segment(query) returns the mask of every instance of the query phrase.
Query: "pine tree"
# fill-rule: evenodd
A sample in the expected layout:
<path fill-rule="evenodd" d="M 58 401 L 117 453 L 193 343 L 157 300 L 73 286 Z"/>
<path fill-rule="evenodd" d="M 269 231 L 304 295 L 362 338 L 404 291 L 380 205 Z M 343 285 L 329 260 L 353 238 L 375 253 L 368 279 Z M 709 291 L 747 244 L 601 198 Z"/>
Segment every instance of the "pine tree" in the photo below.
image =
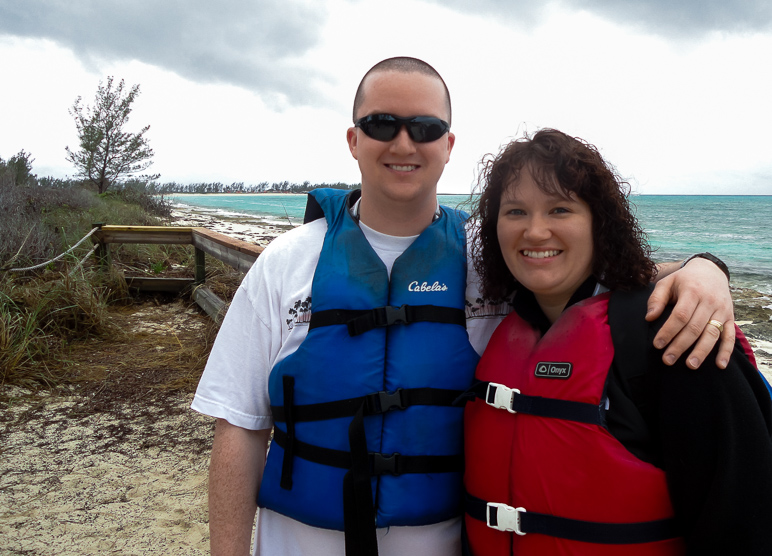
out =
<path fill-rule="evenodd" d="M 137 133 L 124 132 L 123 126 L 128 122 L 132 104 L 139 93 L 139 85 L 134 85 L 129 91 L 124 91 L 125 84 L 122 78 L 117 87 L 113 87 L 113 77 L 109 76 L 104 86 L 100 80 L 93 106 L 83 106 L 81 97 L 77 98 L 70 111 L 75 121 L 81 148 L 75 151 L 66 146 L 67 160 L 75 165 L 78 176 L 95 185 L 99 193 L 103 193 L 122 177 L 127 177 L 143 171 L 151 165 L 154 153 L 148 144 L 148 139 L 144 136 L 151 126 L 146 126 Z M 157 179 L 156 175 L 146 177 L 150 180 Z"/>

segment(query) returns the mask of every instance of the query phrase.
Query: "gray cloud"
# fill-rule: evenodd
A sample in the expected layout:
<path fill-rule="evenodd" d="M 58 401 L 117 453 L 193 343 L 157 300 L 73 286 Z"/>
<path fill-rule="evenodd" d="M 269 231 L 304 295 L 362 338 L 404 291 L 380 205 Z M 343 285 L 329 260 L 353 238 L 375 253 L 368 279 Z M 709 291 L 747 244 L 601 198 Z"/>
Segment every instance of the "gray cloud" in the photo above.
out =
<path fill-rule="evenodd" d="M 772 28 L 772 4 L 767 0 L 571 0 L 568 4 L 592 11 L 616 21 L 641 26 L 654 33 L 676 36 L 681 34 L 694 35 L 713 31 L 736 32 L 763 31 Z"/>
<path fill-rule="evenodd" d="M 102 0 L 4 0 L 0 5 L 0 34 L 49 39 L 72 50 L 85 64 L 95 65 L 102 61 L 134 59 L 161 67 L 198 82 L 222 82 L 244 87 L 259 93 L 276 107 L 285 104 L 317 104 L 319 100 L 317 84 L 325 79 L 321 73 L 300 64 L 297 60 L 317 43 L 326 15 L 318 3 L 303 3 L 290 0 L 218 0 L 135 0 L 131 2 L 106 2 Z"/>
<path fill-rule="evenodd" d="M 516 23 L 527 25 L 538 21 L 547 7 L 553 5 L 576 10 L 585 10 L 619 23 L 639 28 L 650 33 L 675 38 L 698 37 L 712 31 L 735 32 L 766 31 L 772 29 L 772 3 L 768 0 L 553 0 L 541 3 L 531 2 L 514 2 L 510 0 L 478 0 L 472 8 L 466 0 L 432 0 L 461 10 L 507 17 Z"/>

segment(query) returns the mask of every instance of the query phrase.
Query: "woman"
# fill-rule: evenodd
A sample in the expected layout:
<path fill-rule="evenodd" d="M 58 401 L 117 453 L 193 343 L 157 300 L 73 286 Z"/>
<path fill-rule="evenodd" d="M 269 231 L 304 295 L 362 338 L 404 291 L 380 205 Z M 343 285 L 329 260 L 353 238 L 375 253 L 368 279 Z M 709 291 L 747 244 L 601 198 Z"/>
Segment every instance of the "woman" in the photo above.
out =
<path fill-rule="evenodd" d="M 483 293 L 488 299 L 513 295 L 514 311 L 496 330 L 477 369 L 476 399 L 466 407 L 465 421 L 467 512 L 465 523 L 470 553 L 477 554 L 772 554 L 772 406 L 763 381 L 739 340 L 727 371 L 718 370 L 711 358 L 696 372 L 680 361 L 667 369 L 649 341 L 663 321 L 633 329 L 643 318 L 648 285 L 655 271 L 644 235 L 629 208 L 622 182 L 594 147 L 554 130 L 545 130 L 511 143 L 485 165 L 478 214 L 479 236 L 474 255 Z"/>

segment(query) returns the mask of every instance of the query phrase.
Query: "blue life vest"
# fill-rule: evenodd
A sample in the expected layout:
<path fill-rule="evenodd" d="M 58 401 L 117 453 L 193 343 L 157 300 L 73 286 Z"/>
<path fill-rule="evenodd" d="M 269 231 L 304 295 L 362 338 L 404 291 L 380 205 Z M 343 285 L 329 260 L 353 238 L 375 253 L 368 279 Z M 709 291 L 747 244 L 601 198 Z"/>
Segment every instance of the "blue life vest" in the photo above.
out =
<path fill-rule="evenodd" d="M 275 428 L 258 499 L 259 505 L 313 526 L 346 531 L 348 541 L 352 505 L 344 517 L 344 496 L 360 496 L 357 514 L 372 516 L 359 519 L 370 528 L 438 523 L 461 514 L 463 451 L 462 442 L 463 408 L 452 405 L 457 396 L 470 386 L 479 357 L 469 342 L 465 326 L 466 255 L 465 214 L 443 207 L 440 215 L 394 263 L 390 281 L 385 266 L 369 244 L 350 213 L 347 192 L 317 189 L 310 194 L 322 207 L 328 227 L 312 283 L 312 314 L 307 337 L 296 351 L 275 365 L 268 381 Z"/>

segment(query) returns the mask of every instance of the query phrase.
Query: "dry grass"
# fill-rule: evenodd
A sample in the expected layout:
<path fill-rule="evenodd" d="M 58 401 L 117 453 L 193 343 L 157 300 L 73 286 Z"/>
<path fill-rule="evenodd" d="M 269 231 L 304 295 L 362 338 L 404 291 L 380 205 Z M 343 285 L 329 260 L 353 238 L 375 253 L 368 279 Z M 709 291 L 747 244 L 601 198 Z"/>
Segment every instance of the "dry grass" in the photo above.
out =
<path fill-rule="evenodd" d="M 131 296 L 123 274 L 146 275 L 153 272 L 142 259 L 161 261 L 165 269 L 163 276 L 192 276 L 192 255 L 179 246 L 154 246 L 168 249 L 156 249 L 154 258 L 146 258 L 148 251 L 137 251 L 135 257 L 123 252 L 109 272 L 84 270 L 74 274 L 48 271 L 35 278 L 0 276 L 0 385 L 11 384 L 28 388 L 55 388 L 62 385 L 77 384 L 87 389 L 89 381 L 107 381 L 113 394 L 119 398 L 140 386 L 123 377 L 116 385 L 104 375 L 105 369 L 130 366 L 150 389 L 186 389 L 197 383 L 216 331 L 215 325 L 202 316 L 208 327 L 196 331 L 192 338 L 183 324 L 177 323 L 179 311 L 162 311 L 163 306 L 177 307 L 181 301 L 172 296 L 141 297 Z M 231 298 L 242 276 L 225 265 L 209 260 L 207 285 L 227 300 Z M 145 317 L 149 319 L 143 329 L 140 317 L 132 317 L 147 299 L 153 299 L 158 311 Z"/>
<path fill-rule="evenodd" d="M 209 319 L 172 296 L 139 299 L 128 291 L 125 276 L 193 277 L 195 264 L 192 246 L 162 245 L 112 245 L 112 264 L 107 271 L 95 267 L 93 256 L 81 267 L 74 264 L 90 249 L 87 242 L 74 253 L 36 273 L 20 274 L 0 272 L 0 399 L 7 385 L 19 386 L 33 392 L 43 390 L 85 393 L 89 401 L 87 411 L 102 411 L 139 400 L 160 400 L 169 392 L 190 392 L 198 382 L 216 331 Z M 162 224 L 158 217 L 169 217 L 169 204 L 131 188 L 99 195 L 74 187 L 23 186 L 6 183 L 0 189 L 0 267 L 11 268 L 41 262 L 74 244 L 90 230 L 94 222 L 134 225 Z M 242 276 L 212 257 L 207 264 L 207 285 L 227 300 L 231 299 Z M 198 322 L 193 329 L 181 321 Z"/>
<path fill-rule="evenodd" d="M 112 308 L 110 312 L 111 321 L 121 330 L 121 334 L 75 342 L 68 347 L 67 358 L 71 376 L 80 393 L 91 398 L 90 411 L 104 411 L 115 405 L 142 400 L 146 403 L 163 398 L 166 393 L 194 390 L 202 372 L 217 331 L 216 325 L 195 307 L 181 300 L 171 301 L 167 298 L 155 297 L 138 305 Z"/>
<path fill-rule="evenodd" d="M 38 385 L 55 386 L 66 380 L 66 374 L 55 363 L 68 341 L 107 333 L 114 329 L 107 317 L 104 294 L 111 289 L 106 286 L 94 288 L 88 281 L 62 273 L 51 273 L 46 279 L 28 280 L 5 276 L 0 283 L 0 376 L 0 384 L 11 383 L 28 387 Z"/>
<path fill-rule="evenodd" d="M 56 386 L 45 384 L 46 389 L 40 390 L 41 383 L 31 383 L 34 387 L 27 390 L 29 410 L 16 415 L 6 426 L 18 427 L 39 413 L 41 409 L 33 400 L 47 400 L 52 393 L 67 397 L 76 396 L 79 401 L 66 409 L 67 418 L 78 418 L 102 413 L 124 425 L 139 417 L 152 421 L 170 416 L 171 406 L 179 403 L 180 396 L 194 392 L 217 332 L 217 326 L 195 306 L 184 300 L 157 296 L 146 296 L 133 305 L 108 307 L 106 317 L 110 323 L 111 333 L 74 340 L 45 361 L 46 372 L 57 379 Z M 157 443 L 151 428 L 138 428 L 133 434 L 140 434 L 143 443 Z M 0 408 L 14 402 L 8 398 L 8 392 L 20 392 L 18 388 L 0 389 Z M 120 442 L 123 434 L 116 428 L 114 441 Z M 184 413 L 184 408 L 177 407 L 175 414 Z M 0 416 L 0 423 L 7 421 Z"/>

